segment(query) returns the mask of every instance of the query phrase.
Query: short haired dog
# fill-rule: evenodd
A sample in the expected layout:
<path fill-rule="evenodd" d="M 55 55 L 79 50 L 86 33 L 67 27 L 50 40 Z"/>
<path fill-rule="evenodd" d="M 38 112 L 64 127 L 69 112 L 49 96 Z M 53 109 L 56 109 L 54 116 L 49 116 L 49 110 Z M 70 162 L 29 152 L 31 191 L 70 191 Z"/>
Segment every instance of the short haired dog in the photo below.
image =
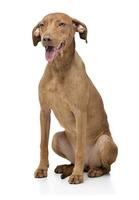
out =
<path fill-rule="evenodd" d="M 70 161 L 71 164 L 67 165 L 61 165 L 56 167 L 55 172 L 61 174 L 61 178 L 69 177 L 69 184 L 78 184 L 83 182 L 83 172 L 86 171 L 89 177 L 99 177 L 109 172 L 111 164 L 116 160 L 118 149 L 112 138 L 106 114 L 101 96 L 88 76 L 86 72 L 84 62 L 75 49 L 75 33 L 78 32 L 81 39 L 85 40 L 87 43 L 87 28 L 85 24 L 63 13 L 52 13 L 44 17 L 34 28 L 32 34 L 34 47 L 40 42 L 40 40 L 45 50 L 45 56 L 48 62 L 47 66 L 41 79 L 39 85 L 39 99 L 41 108 L 40 115 L 41 132 L 40 157 L 40 163 L 35 173 L 35 177 L 40 178 L 47 176 L 48 164 L 48 145 L 51 109 L 61 125 L 65 130 L 57 133 L 53 136 L 52 147 L 55 153 L 64 158 Z"/>

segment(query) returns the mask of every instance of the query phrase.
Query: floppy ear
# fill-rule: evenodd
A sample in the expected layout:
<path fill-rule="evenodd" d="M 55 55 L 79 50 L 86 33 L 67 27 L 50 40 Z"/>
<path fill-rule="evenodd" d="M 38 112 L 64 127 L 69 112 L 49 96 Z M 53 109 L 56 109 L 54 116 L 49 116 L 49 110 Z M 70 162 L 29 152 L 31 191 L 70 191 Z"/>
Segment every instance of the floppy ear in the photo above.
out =
<path fill-rule="evenodd" d="M 72 18 L 73 25 L 74 25 L 76 33 L 77 32 L 79 32 L 80 38 L 85 40 L 87 44 L 87 28 L 85 24 L 76 19 Z"/>
<path fill-rule="evenodd" d="M 39 22 L 33 29 L 32 34 L 32 38 L 34 46 L 36 46 L 38 43 L 39 41 L 40 43 L 41 39 L 39 28 L 40 24 Z"/>

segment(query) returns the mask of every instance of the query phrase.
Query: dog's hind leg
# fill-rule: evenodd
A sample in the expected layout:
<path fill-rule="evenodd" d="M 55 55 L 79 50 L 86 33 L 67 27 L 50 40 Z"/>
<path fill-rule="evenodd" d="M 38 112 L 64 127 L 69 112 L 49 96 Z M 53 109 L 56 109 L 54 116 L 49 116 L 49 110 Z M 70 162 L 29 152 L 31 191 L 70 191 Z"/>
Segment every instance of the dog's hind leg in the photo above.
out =
<path fill-rule="evenodd" d="M 74 152 L 72 147 L 65 133 L 65 131 L 61 132 L 56 133 L 53 137 L 52 146 L 52 147 L 55 153 L 64 158 L 70 161 L 72 163 L 68 165 L 60 165 L 55 168 L 55 173 L 57 173 L 61 174 L 61 177 L 62 179 L 68 177 L 66 176 L 70 176 L 72 173 L 74 165 L 73 162 L 74 164 Z"/>
<path fill-rule="evenodd" d="M 110 171 L 110 167 L 111 165 L 116 159 L 118 151 L 116 144 L 115 144 L 110 136 L 106 135 L 101 135 L 103 136 L 100 136 L 96 142 L 96 143 L 92 148 L 92 150 L 90 150 L 89 163 L 90 170 L 88 172 L 88 176 L 91 177 L 98 177 L 108 173 Z"/>

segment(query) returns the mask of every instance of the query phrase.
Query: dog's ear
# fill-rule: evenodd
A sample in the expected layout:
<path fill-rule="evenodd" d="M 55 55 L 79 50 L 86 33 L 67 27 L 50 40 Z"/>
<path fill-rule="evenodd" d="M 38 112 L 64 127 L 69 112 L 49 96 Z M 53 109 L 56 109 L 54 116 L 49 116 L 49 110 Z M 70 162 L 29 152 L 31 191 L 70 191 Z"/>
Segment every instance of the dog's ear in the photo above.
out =
<path fill-rule="evenodd" d="M 80 38 L 85 40 L 87 44 L 87 28 L 85 24 L 76 19 L 72 18 L 73 25 L 75 29 L 76 32 L 79 32 Z"/>
<path fill-rule="evenodd" d="M 39 23 L 33 28 L 32 33 L 32 38 L 34 46 L 36 46 L 38 43 L 39 42 L 41 41 L 40 30 L 39 31 L 40 23 Z"/>

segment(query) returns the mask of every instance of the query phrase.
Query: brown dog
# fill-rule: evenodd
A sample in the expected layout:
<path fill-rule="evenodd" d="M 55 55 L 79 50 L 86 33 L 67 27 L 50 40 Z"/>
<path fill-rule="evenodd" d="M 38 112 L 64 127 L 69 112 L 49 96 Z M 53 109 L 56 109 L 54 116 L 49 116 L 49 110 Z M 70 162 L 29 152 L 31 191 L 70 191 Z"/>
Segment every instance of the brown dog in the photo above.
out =
<path fill-rule="evenodd" d="M 65 131 L 56 133 L 53 138 L 52 146 L 54 151 L 60 156 L 69 160 L 72 164 L 58 166 L 55 170 L 56 173 L 62 173 L 62 179 L 70 175 L 69 179 L 69 183 L 76 184 L 83 182 L 83 170 L 87 171 L 89 177 L 98 177 L 109 172 L 111 164 L 116 160 L 117 154 L 117 147 L 113 141 L 109 128 L 106 115 L 101 97 L 86 73 L 83 61 L 75 50 L 75 43 L 74 36 L 75 32 L 79 33 L 81 39 L 87 40 L 87 29 L 86 25 L 77 20 L 72 18 L 65 14 L 61 13 L 53 13 L 44 17 L 40 23 L 34 28 L 32 33 L 34 46 L 41 41 L 45 49 L 45 55 L 48 62 L 47 66 L 39 85 L 39 98 L 41 107 L 40 118 L 41 128 L 40 163 L 35 173 L 35 177 L 40 178 L 47 176 L 48 162 L 48 145 L 50 122 L 50 113 L 52 109 L 60 124 L 64 127 Z"/>

